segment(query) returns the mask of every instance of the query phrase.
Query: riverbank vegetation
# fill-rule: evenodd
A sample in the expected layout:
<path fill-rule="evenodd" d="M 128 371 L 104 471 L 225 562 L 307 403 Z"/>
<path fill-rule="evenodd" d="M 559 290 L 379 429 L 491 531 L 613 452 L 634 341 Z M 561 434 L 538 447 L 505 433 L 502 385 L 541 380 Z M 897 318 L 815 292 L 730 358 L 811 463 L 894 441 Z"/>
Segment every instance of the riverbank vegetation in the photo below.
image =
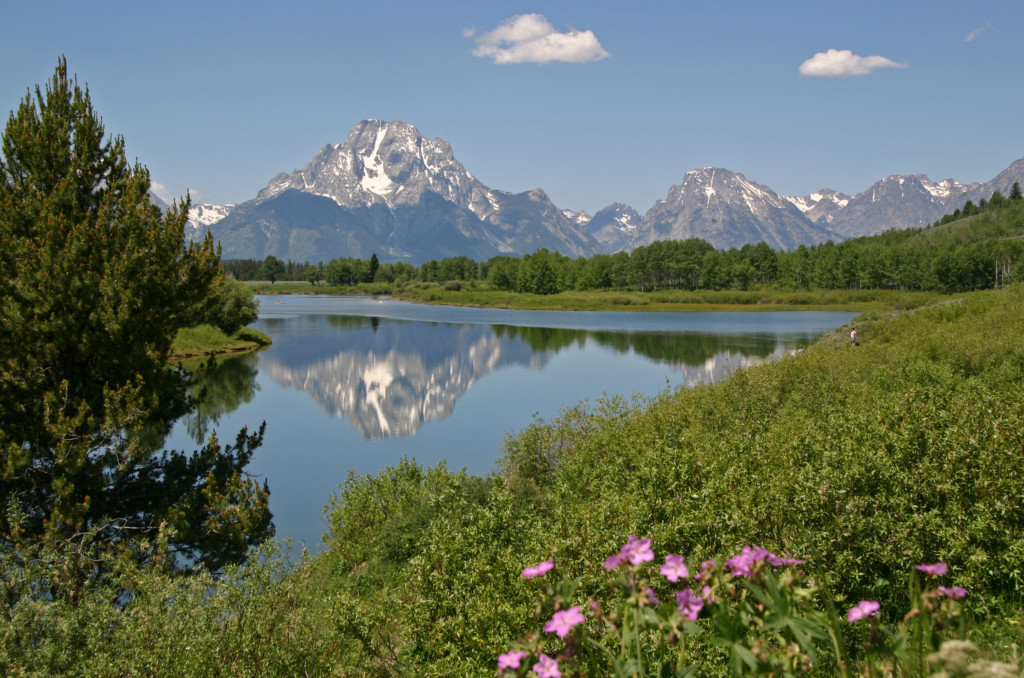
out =
<path fill-rule="evenodd" d="M 208 324 L 203 324 L 193 327 L 183 328 L 176 334 L 171 346 L 168 359 L 172 362 L 213 355 L 253 351 L 270 344 L 271 340 L 267 335 L 252 328 L 244 327 L 229 335 L 219 328 Z"/>
<path fill-rule="evenodd" d="M 184 327 L 178 330 L 170 347 L 169 358 L 172 362 L 201 356 L 250 351 L 269 345 L 271 341 L 268 335 L 246 326 L 257 319 L 259 306 L 249 287 L 235 280 L 228 278 L 220 281 L 199 319 L 199 324 Z"/>
<path fill-rule="evenodd" d="M 544 250 L 522 257 L 499 256 L 480 264 L 466 257 L 454 257 L 421 265 L 342 258 L 319 264 L 247 260 L 225 261 L 226 270 L 259 294 L 345 294 L 386 295 L 419 303 L 540 310 L 631 310 L 664 311 L 841 309 L 862 312 L 904 310 L 934 303 L 966 291 L 998 288 L 1022 277 L 1024 245 L 1024 202 L 1016 189 L 1008 199 L 996 193 L 980 206 L 970 204 L 930 226 L 808 247 L 777 253 L 762 243 L 720 252 L 701 240 L 659 242 L 627 252 L 575 260 Z M 262 278 L 269 270 L 277 273 L 274 282 Z"/>
<path fill-rule="evenodd" d="M 393 285 L 382 283 L 363 283 L 347 286 L 320 286 L 315 288 L 300 282 L 279 282 L 272 286 L 264 282 L 250 282 L 254 294 L 323 294 L 385 296 L 417 303 L 528 310 L 589 311 L 644 311 L 667 312 L 709 311 L 842 310 L 858 312 L 882 312 L 911 309 L 954 298 L 949 294 L 890 290 L 789 290 L 769 289 L 743 290 L 704 290 L 692 291 L 671 289 L 645 292 L 634 290 L 606 291 L 569 291 L 546 295 L 496 289 L 484 282 L 473 282 L 456 286 L 427 282 L 411 282 Z"/>

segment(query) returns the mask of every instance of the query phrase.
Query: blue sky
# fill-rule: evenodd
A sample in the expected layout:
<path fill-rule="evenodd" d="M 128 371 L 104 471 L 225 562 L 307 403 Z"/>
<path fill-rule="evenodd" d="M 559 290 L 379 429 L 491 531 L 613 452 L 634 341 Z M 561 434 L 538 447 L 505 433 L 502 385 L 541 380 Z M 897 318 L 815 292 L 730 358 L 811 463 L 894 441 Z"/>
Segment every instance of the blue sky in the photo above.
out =
<path fill-rule="evenodd" d="M 1017 0 L 842 2 L 665 2 L 450 0 L 430 2 L 158 2 L 153 1 L 4 2 L 4 38 L 0 43 L 0 104 L 6 112 L 16 107 L 29 88 L 49 78 L 60 54 L 89 90 L 108 132 L 124 136 L 130 157 L 148 166 L 159 194 L 176 198 L 189 190 L 194 202 L 235 203 L 252 198 L 275 174 L 303 167 L 324 144 L 340 143 L 361 119 L 404 120 L 428 137 L 446 139 L 463 165 L 490 188 L 516 192 L 542 187 L 560 208 L 594 211 L 619 200 L 644 213 L 690 170 L 704 165 L 728 168 L 786 195 L 804 195 L 826 187 L 855 195 L 889 174 L 926 174 L 934 180 L 987 181 L 1024 154 L 1024 2 Z"/>

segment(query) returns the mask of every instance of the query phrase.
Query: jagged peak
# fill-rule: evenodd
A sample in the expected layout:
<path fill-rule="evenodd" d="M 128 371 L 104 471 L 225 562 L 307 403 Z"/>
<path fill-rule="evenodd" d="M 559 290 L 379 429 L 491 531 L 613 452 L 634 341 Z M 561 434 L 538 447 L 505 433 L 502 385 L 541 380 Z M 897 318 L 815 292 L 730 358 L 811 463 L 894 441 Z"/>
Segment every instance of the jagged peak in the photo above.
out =
<path fill-rule="evenodd" d="M 615 214 L 617 215 L 625 213 L 631 215 L 635 215 L 639 218 L 639 213 L 633 208 L 627 204 L 620 202 L 615 202 L 603 208 L 596 213 L 595 216 L 600 215 L 604 217 L 610 214 Z"/>

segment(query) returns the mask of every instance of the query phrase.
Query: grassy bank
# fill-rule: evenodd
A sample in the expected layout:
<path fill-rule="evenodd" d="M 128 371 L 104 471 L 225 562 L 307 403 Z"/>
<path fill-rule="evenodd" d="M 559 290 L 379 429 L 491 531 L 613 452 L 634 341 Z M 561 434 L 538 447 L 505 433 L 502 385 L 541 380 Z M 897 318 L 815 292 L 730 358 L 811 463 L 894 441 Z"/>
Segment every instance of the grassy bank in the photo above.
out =
<path fill-rule="evenodd" d="M 885 291 L 881 290 L 825 290 L 803 291 L 759 290 L 686 291 L 682 290 L 640 291 L 602 291 L 566 292 L 549 295 L 526 294 L 473 286 L 451 289 L 442 286 L 415 285 L 395 292 L 396 298 L 423 303 L 539 310 L 638 311 L 700 311 L 733 310 L 768 311 L 783 310 L 845 310 L 858 312 L 903 310 L 931 304 L 948 297 L 934 293 Z"/>
<path fill-rule="evenodd" d="M 174 362 L 191 358 L 230 353 L 239 353 L 251 351 L 270 344 L 270 338 L 263 333 L 248 327 L 242 327 L 230 337 L 218 328 L 208 325 L 201 325 L 196 327 L 183 329 L 178 332 L 172 344 L 170 360 Z"/>
<path fill-rule="evenodd" d="M 826 290 L 792 291 L 766 289 L 756 290 L 709 290 L 701 291 L 667 290 L 645 291 L 576 291 L 547 295 L 527 294 L 495 289 L 482 282 L 437 284 L 433 283 L 377 283 L 346 286 L 311 285 L 306 282 L 284 282 L 272 283 L 266 282 L 247 282 L 255 294 L 337 294 L 386 295 L 411 302 L 460 306 L 532 310 L 589 311 L 700 311 L 735 310 L 767 311 L 790 310 L 840 310 L 860 312 L 884 312 L 917 308 L 951 298 L 947 295 L 930 292 L 907 292 L 887 290 Z"/>

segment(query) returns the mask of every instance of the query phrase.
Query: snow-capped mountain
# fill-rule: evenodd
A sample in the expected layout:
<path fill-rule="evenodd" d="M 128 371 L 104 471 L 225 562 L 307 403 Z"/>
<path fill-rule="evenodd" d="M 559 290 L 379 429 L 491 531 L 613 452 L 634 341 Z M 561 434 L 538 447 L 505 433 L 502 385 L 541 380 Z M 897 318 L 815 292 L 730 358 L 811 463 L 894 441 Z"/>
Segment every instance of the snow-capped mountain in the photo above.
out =
<path fill-rule="evenodd" d="M 631 207 L 621 202 L 617 202 L 598 211 L 585 226 L 585 230 L 589 233 L 599 242 L 606 253 L 612 253 L 622 250 L 634 238 L 641 221 L 639 213 Z"/>
<path fill-rule="evenodd" d="M 563 209 L 562 212 L 570 221 L 578 226 L 583 227 L 591 220 L 590 216 L 585 210 L 572 211 L 574 210 Z"/>
<path fill-rule="evenodd" d="M 923 175 L 891 175 L 876 183 L 867 190 L 850 199 L 842 209 L 832 214 L 828 226 L 845 238 L 874 234 L 887 230 L 926 226 L 963 205 L 967 199 L 966 195 L 973 187 L 963 185 L 951 179 L 935 182 Z"/>
<path fill-rule="evenodd" d="M 831 224 L 835 217 L 849 202 L 851 197 L 830 189 L 823 189 L 815 193 L 801 197 L 793 197 L 785 196 L 785 199 L 794 204 L 807 218 L 816 223 Z"/>
<path fill-rule="evenodd" d="M 404 259 L 416 262 L 462 254 L 481 261 L 498 254 L 523 255 L 542 247 L 571 256 L 589 256 L 600 250 L 597 243 L 552 203 L 542 189 L 516 194 L 489 189 L 457 162 L 448 143 L 440 139 L 427 140 L 412 126 L 399 121 L 364 120 L 349 133 L 345 143 L 325 146 L 304 169 L 274 177 L 255 199 L 236 207 L 227 217 L 213 224 L 214 236 L 221 240 L 225 258 L 275 256 L 297 260 L 317 260 L 342 256 L 369 257 L 372 251 L 385 259 Z"/>
<path fill-rule="evenodd" d="M 658 201 L 645 215 L 627 248 L 631 249 L 665 239 L 680 240 L 700 238 L 723 250 L 749 243 L 765 242 L 774 249 L 792 249 L 802 244 L 809 245 L 825 241 L 842 239 L 829 229 L 808 219 L 795 204 L 765 186 L 752 182 L 742 175 L 720 168 L 702 168 L 687 173 L 682 184 L 671 187 L 665 200 Z"/>
<path fill-rule="evenodd" d="M 924 175 L 891 175 L 877 182 L 860 194 L 851 197 L 826 189 L 802 198 L 789 198 L 812 221 L 826 225 L 844 238 L 872 235 L 888 230 L 924 227 L 961 208 L 970 200 L 976 204 L 989 199 L 996 191 L 1008 196 L 1014 183 L 1024 183 L 1024 158 L 1016 161 L 992 180 L 982 183 L 963 184 L 953 179 L 934 181 Z"/>
<path fill-rule="evenodd" d="M 853 197 L 826 188 L 802 197 L 786 197 L 733 171 L 708 167 L 688 172 L 680 185 L 675 186 L 642 217 L 629 206 L 617 202 L 594 214 L 557 208 L 542 189 L 515 194 L 487 187 L 460 164 L 447 141 L 422 137 L 415 127 L 399 121 L 364 120 L 354 127 L 344 143 L 324 146 L 303 169 L 277 175 L 253 199 L 237 206 L 201 204 L 189 210 L 188 235 L 200 239 L 209 228 L 222 245 L 224 258 L 263 258 L 268 254 L 299 261 L 325 261 L 337 257 L 367 258 L 374 252 L 383 260 L 406 260 L 415 263 L 452 256 L 468 256 L 480 262 L 499 254 L 518 256 L 544 248 L 575 257 L 633 249 L 661 239 L 701 238 L 722 249 L 761 242 L 783 249 L 933 223 L 973 199 L 976 204 L 998 190 L 1007 195 L 1013 182 L 1024 182 L 1024 158 L 987 183 L 965 184 L 949 179 L 935 182 L 923 175 L 891 175 Z"/>
<path fill-rule="evenodd" d="M 225 218 L 233 209 L 236 205 L 230 204 L 223 205 L 201 204 L 190 207 L 186 224 L 186 237 L 191 240 L 199 240 L 203 238 L 210 227 Z"/>
<path fill-rule="evenodd" d="M 330 198 L 342 207 L 365 207 L 383 205 L 390 208 L 420 204 L 425 192 L 430 191 L 483 219 L 496 211 L 495 199 L 491 191 L 468 172 L 455 158 L 449 144 L 441 139 L 426 140 L 413 126 L 397 121 L 364 120 L 350 132 L 344 144 L 324 146 L 306 167 L 291 174 L 278 174 L 256 197 L 256 201 L 265 201 L 291 189 Z"/>

